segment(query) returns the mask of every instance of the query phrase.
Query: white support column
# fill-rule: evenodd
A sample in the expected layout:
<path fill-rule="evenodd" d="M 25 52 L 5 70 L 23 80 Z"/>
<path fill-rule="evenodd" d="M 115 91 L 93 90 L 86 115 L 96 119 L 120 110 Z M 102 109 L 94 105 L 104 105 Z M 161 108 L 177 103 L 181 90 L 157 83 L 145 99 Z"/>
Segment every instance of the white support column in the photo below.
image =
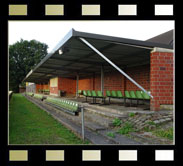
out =
<path fill-rule="evenodd" d="M 123 75 L 127 78 L 138 87 L 143 91 L 149 96 L 152 98 L 154 97 L 148 92 L 140 85 L 128 75 L 122 70 L 117 66 L 103 54 L 93 46 L 86 40 L 83 38 L 81 38 L 79 39 L 89 47 L 100 56 L 111 65 Z"/>
<path fill-rule="evenodd" d="M 101 91 L 104 96 L 104 68 L 105 67 L 101 66 Z"/>
<path fill-rule="evenodd" d="M 77 99 L 79 95 L 78 92 L 79 80 L 79 75 L 77 73 L 76 78 L 76 97 Z"/>

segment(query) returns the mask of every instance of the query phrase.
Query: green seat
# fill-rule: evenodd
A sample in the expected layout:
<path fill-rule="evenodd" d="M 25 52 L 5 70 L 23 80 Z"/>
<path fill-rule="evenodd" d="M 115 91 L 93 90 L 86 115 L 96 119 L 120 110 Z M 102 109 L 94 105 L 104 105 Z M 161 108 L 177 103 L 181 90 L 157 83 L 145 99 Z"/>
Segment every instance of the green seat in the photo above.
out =
<path fill-rule="evenodd" d="M 116 91 L 112 90 L 114 91 L 111 91 L 111 97 L 113 98 L 117 98 L 117 96 Z"/>
<path fill-rule="evenodd" d="M 79 108 L 79 107 L 78 103 L 68 100 L 58 99 L 60 98 L 47 97 L 46 101 L 45 99 L 46 102 L 51 104 L 57 108 L 59 108 L 65 112 L 67 112 L 74 115 L 78 114 Z"/>
<path fill-rule="evenodd" d="M 125 93 L 125 98 L 126 98 L 130 99 L 131 97 L 129 91 L 126 90 Z"/>
<path fill-rule="evenodd" d="M 87 93 L 84 89 L 83 91 L 83 95 L 86 96 L 87 96 Z"/>
<path fill-rule="evenodd" d="M 91 92 L 92 97 L 97 97 L 97 95 L 95 91 L 93 89 Z"/>
<path fill-rule="evenodd" d="M 125 107 L 126 105 L 126 99 L 130 99 L 130 105 L 131 107 L 132 102 L 131 98 L 132 99 L 130 94 L 129 91 L 125 90 Z"/>
<path fill-rule="evenodd" d="M 123 95 L 121 91 L 117 91 L 116 94 L 117 94 L 117 98 L 123 98 Z"/>
<path fill-rule="evenodd" d="M 42 101 L 43 96 L 39 94 L 34 94 L 34 97 L 38 99 L 41 99 Z"/>
<path fill-rule="evenodd" d="M 150 96 L 144 92 L 142 92 L 142 95 L 145 100 L 150 100 Z M 150 92 L 149 91 L 149 93 L 150 93 Z"/>
<path fill-rule="evenodd" d="M 106 91 L 106 96 L 109 97 L 111 97 L 111 94 L 109 90 Z"/>
<path fill-rule="evenodd" d="M 143 100 L 143 96 L 141 91 L 136 91 L 136 95 L 137 99 Z"/>
<path fill-rule="evenodd" d="M 97 96 L 98 98 L 102 98 L 102 101 L 105 105 L 105 97 L 102 93 L 102 91 L 97 91 Z"/>
<path fill-rule="evenodd" d="M 87 102 L 87 99 L 88 95 L 86 90 L 83 90 L 83 94 L 86 98 L 85 102 Z"/>
<path fill-rule="evenodd" d="M 130 91 L 130 95 L 132 99 L 137 99 L 137 98 L 134 91 Z"/>
<path fill-rule="evenodd" d="M 130 91 L 131 100 L 132 99 L 133 99 L 137 100 L 137 105 L 138 107 L 138 98 L 135 93 L 134 91 Z"/>
<path fill-rule="evenodd" d="M 109 104 L 110 104 L 111 92 L 108 90 L 106 90 L 106 95 L 109 99 Z"/>
<path fill-rule="evenodd" d="M 92 97 L 91 91 L 89 90 L 87 90 L 87 93 L 88 97 Z"/>
<path fill-rule="evenodd" d="M 93 98 L 93 103 L 91 104 L 96 104 L 96 100 L 97 96 L 96 92 L 93 90 L 92 89 L 91 94 Z"/>
<path fill-rule="evenodd" d="M 78 90 L 78 94 L 81 94 L 82 92 L 82 90 Z"/>
<path fill-rule="evenodd" d="M 82 93 L 82 90 L 78 90 L 78 92 L 79 98 Z"/>

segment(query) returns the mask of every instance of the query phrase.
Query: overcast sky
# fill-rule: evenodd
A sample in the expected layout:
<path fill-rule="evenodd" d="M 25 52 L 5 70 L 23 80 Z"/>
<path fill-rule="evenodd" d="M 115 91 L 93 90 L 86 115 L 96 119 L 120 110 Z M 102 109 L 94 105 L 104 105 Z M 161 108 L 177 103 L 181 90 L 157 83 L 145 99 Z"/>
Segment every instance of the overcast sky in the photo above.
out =
<path fill-rule="evenodd" d="M 25 40 L 30 40 L 34 39 L 47 44 L 49 46 L 48 51 L 49 53 L 53 49 L 64 36 L 69 32 L 71 28 L 73 28 L 78 31 L 87 32 L 106 35 L 126 38 L 133 39 L 142 40 L 146 40 L 169 30 L 174 29 L 174 21 L 164 21 L 159 21 L 9 21 L 9 45 L 13 44 L 21 39 L 21 38 Z"/>

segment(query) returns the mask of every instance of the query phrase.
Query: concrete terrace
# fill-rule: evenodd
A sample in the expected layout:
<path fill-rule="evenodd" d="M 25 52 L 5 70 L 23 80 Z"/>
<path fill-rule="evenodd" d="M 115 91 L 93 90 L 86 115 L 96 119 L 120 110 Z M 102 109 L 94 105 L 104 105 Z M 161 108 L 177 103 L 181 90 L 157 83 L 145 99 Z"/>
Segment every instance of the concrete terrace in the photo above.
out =
<path fill-rule="evenodd" d="M 148 142 L 143 142 L 136 140 L 132 138 L 128 138 L 127 136 L 119 134 L 115 134 L 115 138 L 111 138 L 107 136 L 108 133 L 113 132 L 113 125 L 112 123 L 115 118 L 121 119 L 123 121 L 127 121 L 129 117 L 129 113 L 137 113 L 141 115 L 144 115 L 162 114 L 169 112 L 173 112 L 171 111 L 157 111 L 159 112 L 155 111 L 145 110 L 150 107 L 149 106 L 147 102 L 144 106 L 140 103 L 138 107 L 137 108 L 134 100 L 132 107 L 126 106 L 124 106 L 122 100 L 111 100 L 111 104 L 110 105 L 108 104 L 104 105 L 100 103 L 102 101 L 98 100 L 96 102 L 100 104 L 89 104 L 93 102 L 90 98 L 86 104 L 84 97 L 74 98 L 76 97 L 62 97 L 60 98 L 79 102 L 79 106 L 84 106 L 85 129 L 85 138 L 89 140 L 92 144 L 119 144 L 123 145 L 130 144 L 148 144 Z M 35 97 L 26 96 L 28 100 L 29 100 L 35 104 L 39 107 L 44 110 L 50 114 L 57 120 L 62 124 L 71 130 L 77 135 L 82 138 L 81 119 L 81 113 L 80 111 L 78 116 L 74 116 L 64 112 L 50 105 L 49 105 L 43 101 L 33 98 Z M 61 97 L 57 97 L 55 98 L 59 98 Z M 153 144 L 154 142 L 150 143 Z M 158 144 L 157 141 L 156 144 Z M 48 94 L 47 97 L 49 96 Z"/>

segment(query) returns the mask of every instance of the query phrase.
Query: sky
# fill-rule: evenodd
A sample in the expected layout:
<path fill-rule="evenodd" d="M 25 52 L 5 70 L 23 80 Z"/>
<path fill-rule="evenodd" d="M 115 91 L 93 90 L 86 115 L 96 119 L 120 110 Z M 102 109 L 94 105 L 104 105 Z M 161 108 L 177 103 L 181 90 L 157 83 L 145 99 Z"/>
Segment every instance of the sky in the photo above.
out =
<path fill-rule="evenodd" d="M 48 54 L 58 43 L 72 28 L 78 31 L 86 32 L 105 35 L 120 37 L 139 40 L 146 40 L 160 34 L 175 28 L 174 27 L 174 21 L 161 21 L 163 20 L 157 21 L 123 21 L 121 20 L 117 21 L 9 21 L 9 46 L 15 43 L 21 39 L 27 40 L 29 41 L 34 39 L 47 44 L 49 48 L 48 49 Z"/>

